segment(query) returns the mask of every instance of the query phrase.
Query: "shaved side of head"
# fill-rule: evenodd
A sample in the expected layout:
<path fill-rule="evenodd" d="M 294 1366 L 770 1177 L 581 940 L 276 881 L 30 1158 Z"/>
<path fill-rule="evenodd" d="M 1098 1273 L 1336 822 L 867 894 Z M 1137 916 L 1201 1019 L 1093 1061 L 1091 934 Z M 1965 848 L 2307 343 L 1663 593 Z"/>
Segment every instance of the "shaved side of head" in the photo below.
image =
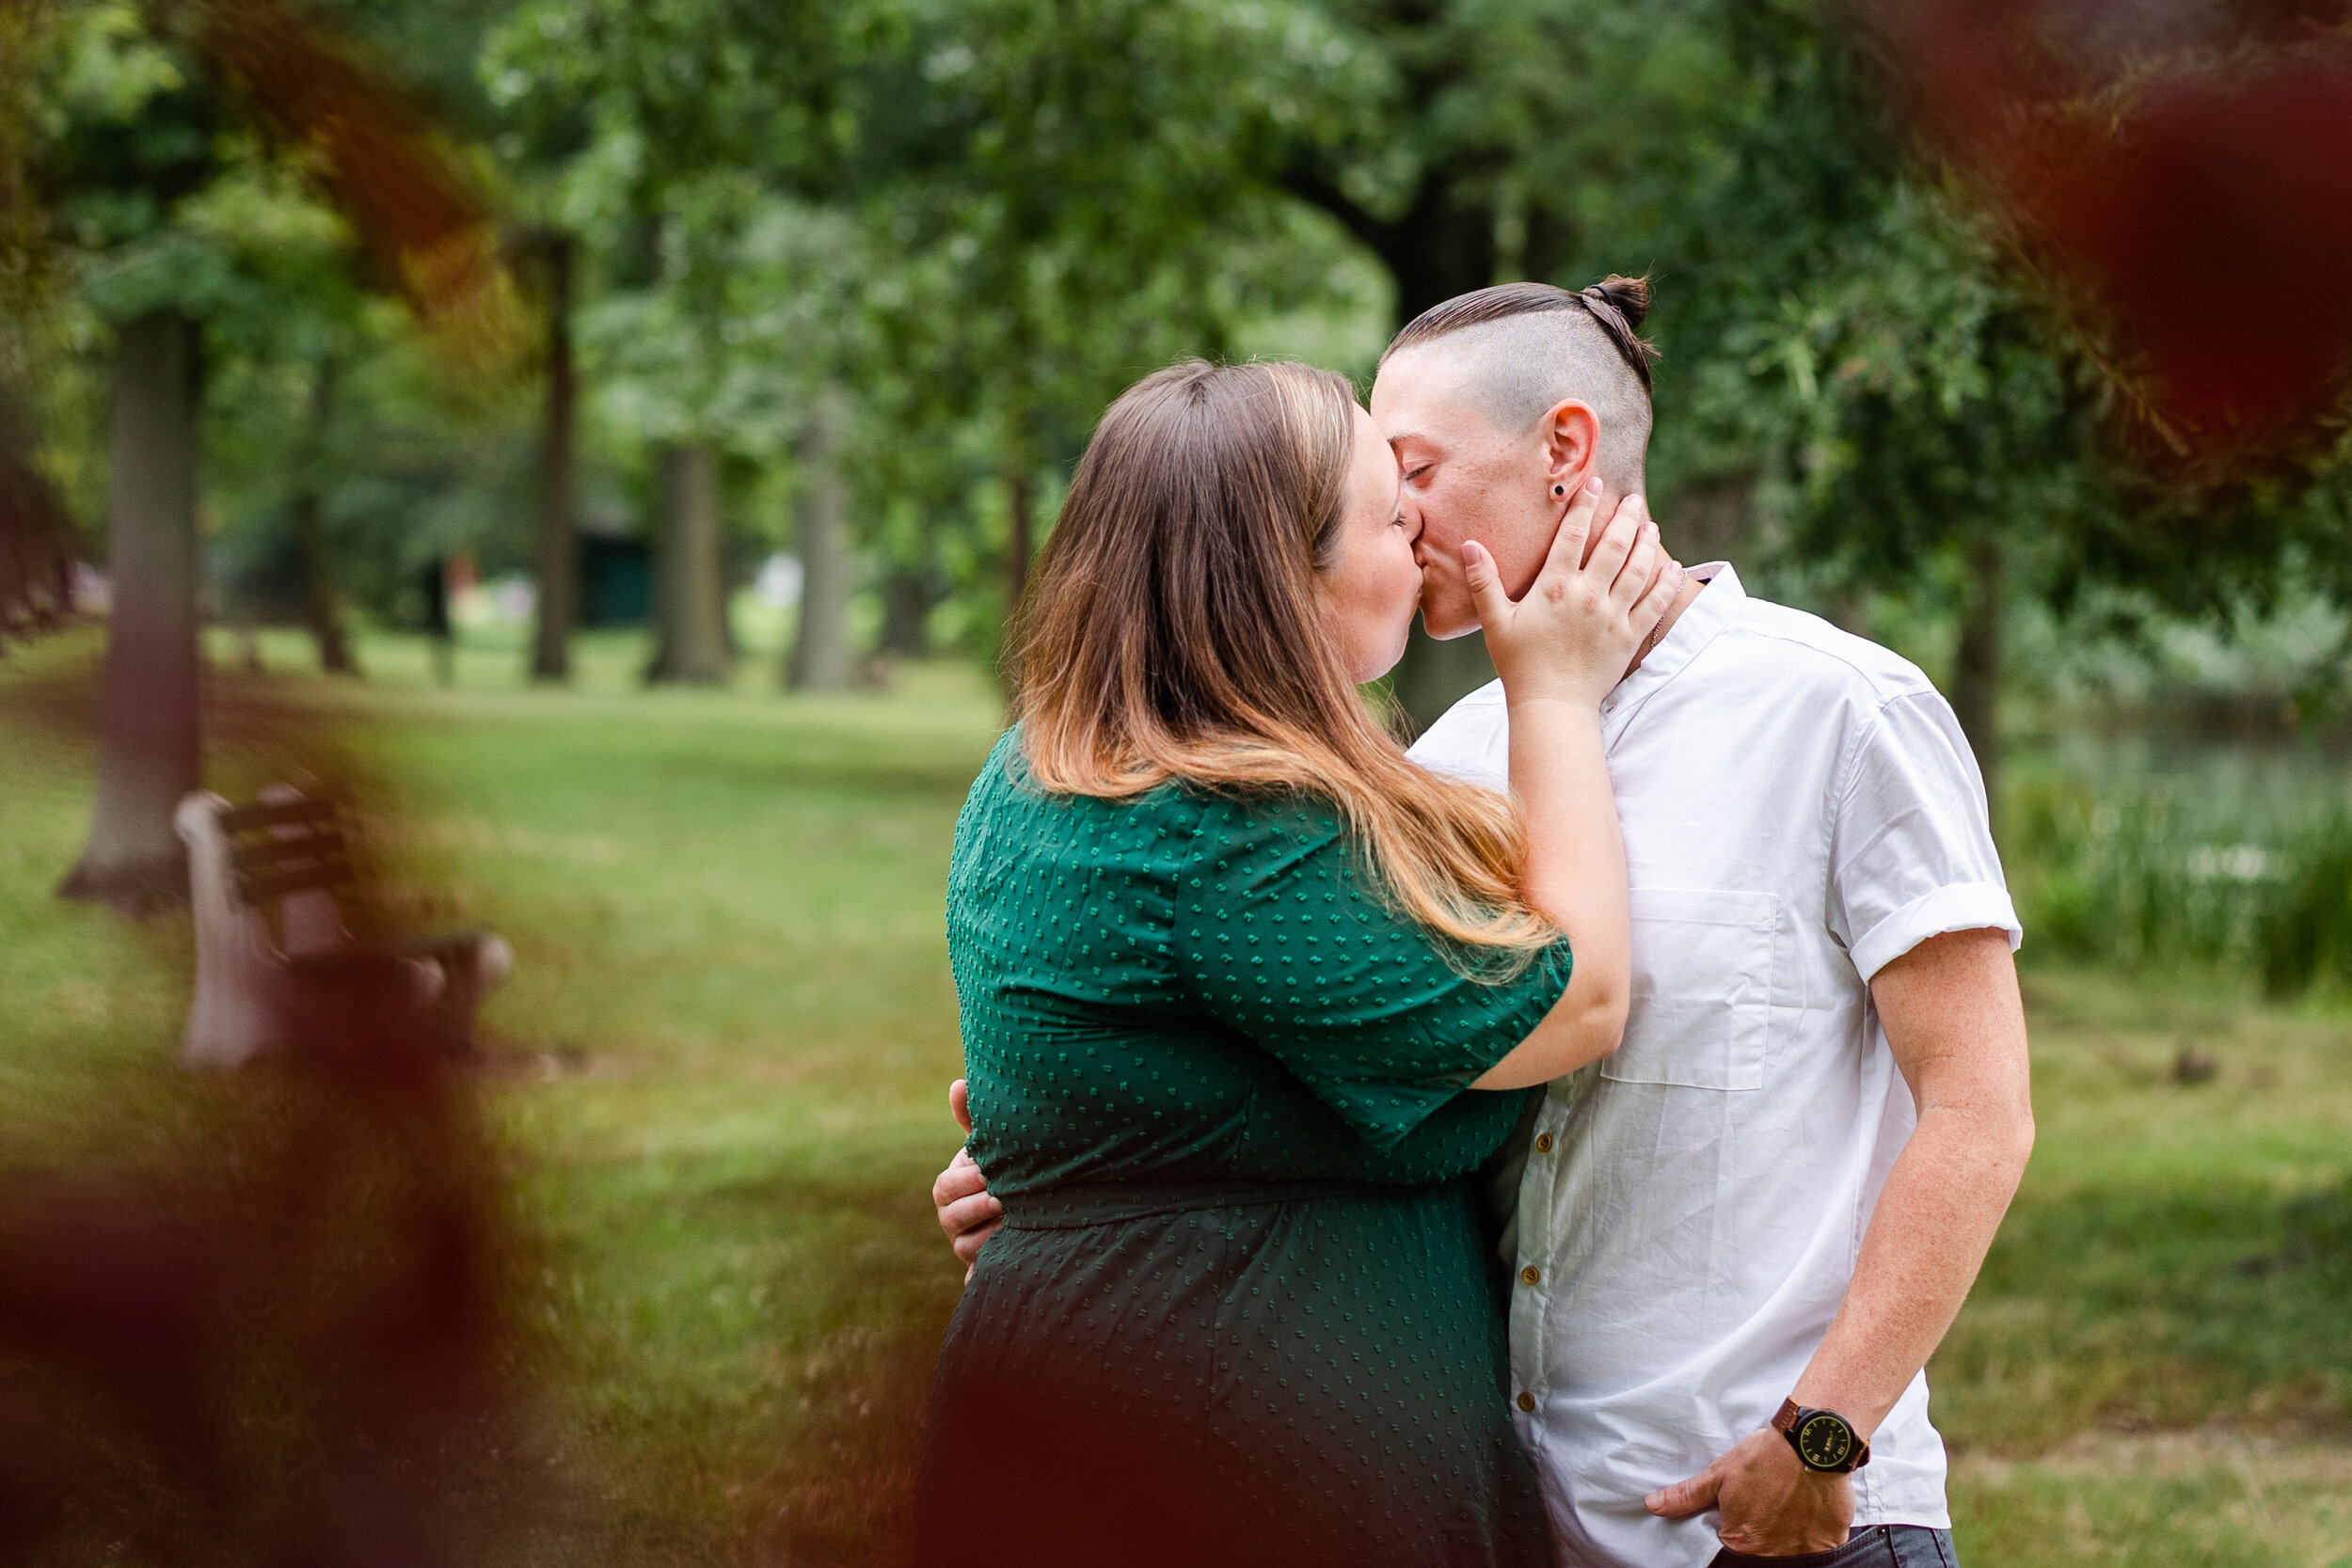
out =
<path fill-rule="evenodd" d="M 1383 356 L 1382 366 L 1407 355 L 1504 433 L 1522 433 L 1565 400 L 1590 405 L 1600 426 L 1597 461 L 1602 480 L 1619 495 L 1642 491 L 1651 420 L 1648 360 L 1656 352 L 1636 335 L 1647 305 L 1647 289 L 1640 280 L 1613 277 L 1581 294 L 1534 282 L 1500 285 L 1434 306 L 1402 330 Z"/>

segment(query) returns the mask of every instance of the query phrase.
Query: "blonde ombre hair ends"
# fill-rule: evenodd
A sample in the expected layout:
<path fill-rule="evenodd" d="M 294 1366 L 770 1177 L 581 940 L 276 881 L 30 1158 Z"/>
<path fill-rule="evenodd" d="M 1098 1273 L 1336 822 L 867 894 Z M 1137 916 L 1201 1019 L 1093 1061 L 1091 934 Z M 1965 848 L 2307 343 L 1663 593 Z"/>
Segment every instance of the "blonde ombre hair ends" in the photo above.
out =
<path fill-rule="evenodd" d="M 1338 809 L 1387 898 L 1411 918 L 1457 943 L 1525 953 L 1551 942 L 1560 931 L 1523 899 L 1524 829 L 1510 800 L 1411 764 L 1359 695 L 1322 626 L 1315 576 L 1332 561 L 1354 437 L 1354 396 L 1345 379 L 1299 363 L 1218 367 L 1192 360 L 1146 377 L 1109 406 L 1082 460 L 1036 575 L 1015 646 L 1016 707 L 1030 784 L 1050 792 L 1122 799 L 1176 780 L 1217 791 L 1309 793 Z"/>

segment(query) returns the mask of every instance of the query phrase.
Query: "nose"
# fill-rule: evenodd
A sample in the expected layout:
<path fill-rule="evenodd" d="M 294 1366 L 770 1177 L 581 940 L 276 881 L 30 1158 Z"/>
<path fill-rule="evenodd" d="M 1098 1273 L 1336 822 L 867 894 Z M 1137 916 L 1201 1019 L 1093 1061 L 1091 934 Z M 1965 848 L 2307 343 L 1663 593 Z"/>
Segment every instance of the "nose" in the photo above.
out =
<path fill-rule="evenodd" d="M 1426 519 L 1422 510 L 1416 499 L 1401 490 L 1396 503 L 1398 515 L 1408 531 L 1408 536 L 1418 549 L 1426 532 Z"/>

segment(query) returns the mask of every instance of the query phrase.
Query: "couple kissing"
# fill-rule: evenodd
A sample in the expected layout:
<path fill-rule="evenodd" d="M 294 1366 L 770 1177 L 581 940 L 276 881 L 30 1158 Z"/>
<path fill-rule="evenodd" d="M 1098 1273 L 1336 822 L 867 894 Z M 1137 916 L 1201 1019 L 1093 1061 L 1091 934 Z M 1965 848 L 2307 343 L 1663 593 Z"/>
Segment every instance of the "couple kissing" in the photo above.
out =
<path fill-rule="evenodd" d="M 1643 284 L 1615 277 L 1583 291 L 1506 284 L 1433 307 L 1397 335 L 1363 408 L 1343 378 L 1296 364 L 1180 365 L 1139 382 L 1107 410 L 1080 465 L 1015 637 L 1015 715 L 959 820 L 946 910 L 968 1074 L 951 1097 L 972 1135 L 933 1189 L 941 1222 L 972 1269 L 942 1352 L 917 1485 L 918 1560 L 926 1564 L 1589 1564 L 1600 1568 L 1955 1563 L 1924 1368 L 1973 1281 L 2032 1148 L 2026 1039 L 2011 955 L 2022 936 L 1989 830 L 1981 778 L 1949 707 L 1913 664 L 1809 615 L 1748 595 L 1730 566 L 1677 564 L 1644 502 L 1652 382 Z M 1416 611 L 1439 639 L 1483 628 L 1500 674 L 1403 750 L 1359 691 L 1397 663 Z"/>

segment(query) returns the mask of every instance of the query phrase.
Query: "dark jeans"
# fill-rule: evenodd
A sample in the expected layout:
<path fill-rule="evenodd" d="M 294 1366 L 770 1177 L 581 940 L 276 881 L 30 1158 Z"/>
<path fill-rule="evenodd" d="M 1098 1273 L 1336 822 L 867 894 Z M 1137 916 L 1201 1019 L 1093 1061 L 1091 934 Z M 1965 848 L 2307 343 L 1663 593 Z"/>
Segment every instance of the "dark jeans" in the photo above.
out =
<path fill-rule="evenodd" d="M 1772 1568 L 1957 1568 L 1958 1560 L 1949 1531 L 1907 1525 L 1891 1525 L 1855 1528 L 1846 1545 L 1828 1551 L 1783 1557 L 1756 1557 L 1723 1548 L 1712 1561 L 1709 1568 L 1749 1568 L 1753 1565 L 1768 1565 Z"/>

